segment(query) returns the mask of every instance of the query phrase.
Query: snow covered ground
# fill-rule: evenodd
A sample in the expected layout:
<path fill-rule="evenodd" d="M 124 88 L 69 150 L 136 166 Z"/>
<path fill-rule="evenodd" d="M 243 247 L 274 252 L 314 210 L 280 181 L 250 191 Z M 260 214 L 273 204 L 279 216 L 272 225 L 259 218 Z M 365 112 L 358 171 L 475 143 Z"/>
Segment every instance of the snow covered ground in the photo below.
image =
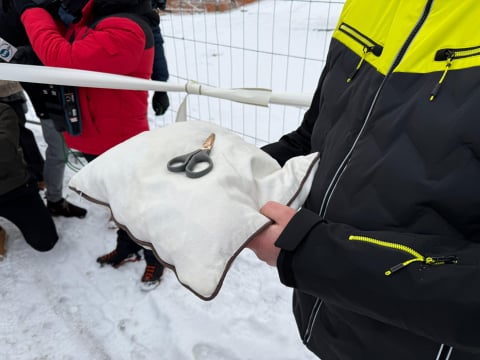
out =
<path fill-rule="evenodd" d="M 5 360 L 54 360 L 152 359 L 185 360 L 193 359 L 202 360 L 279 359 L 306 360 L 315 358 L 301 345 L 290 309 L 290 290 L 280 285 L 276 271 L 257 260 L 249 250 L 242 252 L 227 275 L 222 289 L 216 298 L 208 302 L 203 301 L 181 286 L 171 271 L 166 270 L 161 285 L 152 292 L 144 293 L 137 287 L 144 268 L 144 262 L 129 263 L 117 269 L 106 267 L 100 268 L 95 261 L 96 257 L 112 249 L 115 243 L 115 230 L 110 226 L 106 209 L 83 200 L 69 191 L 68 200 L 86 206 L 89 212 L 85 219 L 54 218 L 61 238 L 53 250 L 46 253 L 35 252 L 26 244 L 18 230 L 11 224 L 1 219 L 0 224 L 5 227 L 9 236 L 7 257 L 0 265 L 0 359 Z M 67 179 L 73 174 L 69 169 Z"/>
<path fill-rule="evenodd" d="M 110 223 L 108 209 L 93 204 L 66 189 L 67 200 L 88 208 L 88 216 L 84 219 L 54 218 L 61 239 L 51 252 L 37 253 L 28 246 L 15 226 L 3 219 L 0 223 L 8 232 L 8 255 L 0 266 L 0 360 L 158 360 L 311 360 L 315 358 L 301 343 L 291 311 L 291 290 L 280 284 L 276 270 L 259 261 L 250 250 L 244 250 L 234 262 L 217 297 L 209 302 L 202 301 L 181 285 L 170 270 L 166 270 L 160 286 L 148 294 L 138 289 L 139 281 L 144 269 L 144 262 L 129 263 L 117 269 L 97 266 L 96 257 L 114 249 L 116 234 Z M 30 124 L 43 151 L 45 146 L 39 125 Z M 149 108 L 149 117 L 153 127 L 162 126 L 162 118 L 155 118 Z M 65 178 L 66 185 L 74 172 L 68 167 Z M 295 27 L 302 27 L 297 9 Z M 27 118 L 36 120 L 31 107 Z M 174 119 L 174 113 L 169 112 L 163 119 Z M 176 108 L 178 102 L 172 96 L 172 109 Z M 285 12 L 285 21 L 289 21 L 291 14 Z M 325 49 L 325 44 L 318 44 L 319 51 Z M 272 31 L 265 31 L 268 37 L 272 39 Z M 319 74 L 308 75 L 317 80 Z M 309 34 L 314 37 L 316 27 Z M 176 59 L 168 59 L 173 66 Z M 277 27 L 276 34 L 283 36 Z"/>

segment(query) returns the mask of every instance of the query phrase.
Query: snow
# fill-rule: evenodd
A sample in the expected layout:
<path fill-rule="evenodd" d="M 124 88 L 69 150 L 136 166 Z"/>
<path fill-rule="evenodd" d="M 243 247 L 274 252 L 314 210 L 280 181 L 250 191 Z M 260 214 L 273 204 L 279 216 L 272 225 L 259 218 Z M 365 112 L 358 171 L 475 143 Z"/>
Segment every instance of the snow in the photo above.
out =
<path fill-rule="evenodd" d="M 166 269 L 159 287 L 149 293 L 139 290 L 139 281 L 145 266 L 144 261 L 129 263 L 117 269 L 97 266 L 96 258 L 114 248 L 116 235 L 106 208 L 93 204 L 64 188 L 67 199 L 88 209 L 86 219 L 54 218 L 60 238 L 54 249 L 46 253 L 36 252 L 28 246 L 16 226 L 0 218 L 0 224 L 8 233 L 8 255 L 0 264 L 0 360 L 102 360 L 106 359 L 229 360 L 257 359 L 264 360 L 311 360 L 315 358 L 302 344 L 291 310 L 291 290 L 280 284 L 276 270 L 259 261 L 250 250 L 242 251 L 229 270 L 218 297 L 210 301 L 201 300 L 181 285 L 172 271 Z M 45 151 L 45 143 L 38 125 L 28 124 L 35 133 L 41 150 Z M 65 177 L 65 186 L 75 171 L 67 166 Z M 318 29 L 321 25 L 313 12 L 311 26 Z M 160 126 L 149 108 L 149 117 L 153 126 Z M 295 21 L 293 25 L 298 31 L 303 30 L 301 21 Z M 31 121 L 36 119 L 31 107 L 27 116 Z M 290 21 L 290 14 L 285 13 L 286 20 L 277 20 L 278 24 Z M 252 15 L 259 8 L 251 7 L 248 15 Z M 316 82 L 319 73 L 309 74 Z M 268 37 L 272 38 L 272 30 L 265 30 Z M 271 11 L 262 7 L 262 14 Z M 82 163 L 74 163 L 75 167 L 81 168 Z M 176 17 L 172 16 L 168 21 L 174 22 Z M 319 47 L 322 52 L 325 47 L 322 43 Z M 169 59 L 169 63 L 174 64 L 175 60 Z M 281 34 L 277 27 L 275 32 Z"/>
<path fill-rule="evenodd" d="M 88 208 L 88 216 L 84 219 L 54 218 L 61 239 L 51 252 L 37 253 L 28 246 L 15 226 L 0 218 L 0 223 L 9 233 L 7 258 L 0 264 L 2 276 L 0 288 L 0 340 L 0 360 L 21 359 L 98 359 L 193 359 L 202 360 L 277 359 L 306 360 L 315 358 L 301 344 L 290 308 L 291 291 L 280 284 L 276 270 L 260 262 L 250 250 L 244 250 L 233 264 L 217 297 L 208 302 L 201 300 L 181 285 L 171 270 L 165 270 L 161 285 L 151 292 L 142 292 L 138 285 L 145 266 L 143 261 L 126 264 L 117 269 L 110 267 L 100 268 L 95 261 L 96 257 L 114 248 L 115 232 L 109 221 L 109 214 L 105 208 L 93 204 L 68 191 L 68 200 Z M 72 170 L 67 170 L 67 179 L 72 175 Z"/>
<path fill-rule="evenodd" d="M 166 270 L 161 285 L 151 292 L 142 292 L 138 286 L 144 267 L 144 262 L 129 263 L 117 269 L 110 267 L 100 268 L 95 261 L 96 257 L 114 248 L 115 230 L 109 228 L 107 211 L 70 194 L 69 199 L 88 208 L 89 213 L 85 219 L 54 219 L 61 237 L 54 249 L 46 253 L 38 253 L 28 247 L 15 227 L 9 223 L 2 222 L 9 235 L 7 258 L 0 265 L 3 277 L 0 289 L 0 310 L 3 318 L 0 324 L 0 359 L 229 359 L 313 359 L 299 340 L 290 308 L 290 290 L 280 285 L 275 270 L 258 261 L 249 250 L 245 250 L 234 263 L 218 296 L 210 302 L 202 301 L 180 285 L 171 271 Z"/>

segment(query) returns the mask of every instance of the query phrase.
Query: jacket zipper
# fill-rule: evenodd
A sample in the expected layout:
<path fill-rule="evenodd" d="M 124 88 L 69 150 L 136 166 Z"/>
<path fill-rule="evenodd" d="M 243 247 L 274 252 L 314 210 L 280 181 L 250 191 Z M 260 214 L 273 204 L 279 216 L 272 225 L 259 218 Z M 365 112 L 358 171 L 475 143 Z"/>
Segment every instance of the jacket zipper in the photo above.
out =
<path fill-rule="evenodd" d="M 378 99 L 379 95 L 385 84 L 389 76 L 400 62 L 414 38 L 419 31 L 426 19 L 430 11 L 433 0 L 427 0 L 424 10 L 421 17 L 398 53 L 385 77 L 379 86 L 368 111 L 365 117 L 364 122 L 355 140 L 350 149 L 339 166 L 330 183 L 325 193 L 319 212 L 320 217 L 325 217 L 326 210 L 331 197 L 341 176 L 343 173 L 360 137 L 363 133 L 365 127 L 368 122 Z"/>
<path fill-rule="evenodd" d="M 371 53 L 378 57 L 380 56 L 383 50 L 383 47 L 360 32 L 346 23 L 341 23 L 338 29 L 350 37 L 363 46 L 363 53 L 361 57 L 359 62 L 356 67 L 348 77 L 347 79 L 347 83 L 350 83 L 356 75 L 360 69 L 367 55 L 367 54 Z"/>
<path fill-rule="evenodd" d="M 435 61 L 446 61 L 446 65 L 444 70 L 440 79 L 431 92 L 429 100 L 433 101 L 437 95 L 441 86 L 444 81 L 448 71 L 451 67 L 452 63 L 454 59 L 468 58 L 469 57 L 480 56 L 480 46 L 475 47 L 463 48 L 452 49 L 454 48 L 446 49 L 442 49 L 437 51 L 435 55 Z"/>
<path fill-rule="evenodd" d="M 449 360 L 452 353 L 454 349 L 453 347 L 445 345 L 446 344 L 441 344 L 435 360 Z"/>
<path fill-rule="evenodd" d="M 368 237 L 362 236 L 351 235 L 348 240 L 355 241 L 359 241 L 369 243 L 378 246 L 400 251 L 407 253 L 414 257 L 395 265 L 391 267 L 384 272 L 385 276 L 389 276 L 415 262 L 421 262 L 427 265 L 457 264 L 458 260 L 457 256 L 453 255 L 443 256 L 424 256 L 418 252 L 408 246 L 396 243 L 388 242 Z"/>
<path fill-rule="evenodd" d="M 383 88 L 389 76 L 400 62 L 414 38 L 419 31 L 426 19 L 430 11 L 433 1 L 434 0 L 427 0 L 425 6 L 424 10 L 419 20 L 399 51 L 385 77 L 379 86 L 368 111 L 365 117 L 364 122 L 355 140 L 350 149 L 339 166 L 325 192 L 319 211 L 319 216 L 325 217 L 329 202 L 335 190 L 341 176 L 344 172 L 361 135 L 362 135 L 366 125 L 368 122 L 375 106 L 381 91 Z M 306 334 L 310 334 L 315 322 L 313 321 L 307 328 L 303 336 L 304 342 L 306 338 Z M 321 308 L 319 307 L 313 307 L 311 316 Z M 317 303 L 319 300 L 317 297 Z"/>

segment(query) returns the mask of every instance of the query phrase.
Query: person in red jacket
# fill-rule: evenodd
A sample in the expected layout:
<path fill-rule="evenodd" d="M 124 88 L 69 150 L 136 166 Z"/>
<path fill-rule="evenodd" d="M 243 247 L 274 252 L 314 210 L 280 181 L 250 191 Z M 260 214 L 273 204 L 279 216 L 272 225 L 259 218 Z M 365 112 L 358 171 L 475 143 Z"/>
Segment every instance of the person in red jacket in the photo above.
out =
<path fill-rule="evenodd" d="M 150 0 L 62 0 L 61 5 L 72 18 L 71 24 L 67 27 L 55 19 L 46 9 L 48 1 L 40 4 L 31 0 L 15 0 L 15 7 L 21 18 L 34 51 L 44 65 L 111 73 L 149 79 L 152 73 L 154 54 L 154 43 L 151 26 L 159 23 L 159 17 L 152 9 Z M 81 133 L 75 136 L 65 132 L 64 134 L 67 145 L 82 152 L 89 161 L 116 145 L 144 131 L 150 130 L 147 116 L 148 104 L 148 91 L 142 91 L 90 88 L 81 87 L 77 91 L 82 127 Z M 138 251 L 142 248 L 132 240 L 125 231 L 119 229 L 116 250 L 96 260 L 102 264 L 107 263 L 116 267 L 128 260 L 139 260 Z M 150 251 L 144 250 L 147 267 L 141 281 L 147 289 L 157 285 L 163 272 L 163 267 Z"/>
<path fill-rule="evenodd" d="M 17 11 L 22 12 L 21 18 L 35 52 L 44 65 L 49 66 L 104 72 L 150 79 L 152 71 L 154 53 L 153 40 L 150 29 L 141 28 L 143 24 L 126 17 L 110 16 L 117 13 L 133 13 L 143 20 L 148 16 L 158 21 L 158 17 L 151 9 L 150 2 L 142 0 L 98 0 L 62 1 L 62 6 L 66 7 L 78 18 L 67 28 L 62 28 L 48 12 L 30 0 L 16 0 Z M 72 136 L 65 133 L 65 140 L 70 147 L 89 155 L 98 155 L 127 139 L 149 129 L 147 117 L 148 91 L 119 90 L 92 88 L 78 88 L 78 94 L 82 120 L 82 136 Z"/>

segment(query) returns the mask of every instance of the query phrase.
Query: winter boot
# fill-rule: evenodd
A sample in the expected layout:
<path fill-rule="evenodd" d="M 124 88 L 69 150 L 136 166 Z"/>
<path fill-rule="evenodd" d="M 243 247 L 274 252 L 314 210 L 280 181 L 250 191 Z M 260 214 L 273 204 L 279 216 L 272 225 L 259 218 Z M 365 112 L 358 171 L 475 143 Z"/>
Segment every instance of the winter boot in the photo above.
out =
<path fill-rule="evenodd" d="M 150 291 L 156 288 L 160 283 L 161 278 L 164 270 L 164 266 L 155 259 L 152 252 L 149 250 L 144 250 L 145 258 L 147 265 L 141 280 L 140 288 L 144 291 Z"/>
<path fill-rule="evenodd" d="M 102 266 L 106 264 L 113 266 L 115 269 L 127 262 L 139 261 L 141 258 L 137 252 L 143 248 L 134 242 L 129 236 L 127 232 L 120 228 L 117 232 L 117 241 L 115 250 L 114 250 L 109 253 L 104 255 L 97 258 L 97 262 Z"/>
<path fill-rule="evenodd" d="M 6 247 L 6 240 L 7 238 L 6 233 L 4 229 L 0 227 L 0 261 L 4 259 L 6 255 L 7 250 Z"/>
<path fill-rule="evenodd" d="M 127 262 L 133 262 L 138 261 L 141 259 L 140 255 L 136 252 L 132 253 L 119 251 L 116 249 L 106 254 L 97 258 L 97 261 L 102 267 L 107 264 L 117 268 Z"/>
<path fill-rule="evenodd" d="M 66 200 L 62 198 L 62 199 L 56 202 L 47 201 L 47 208 L 52 216 L 58 216 L 71 217 L 84 218 L 88 212 L 83 208 L 79 207 L 70 203 Z"/>

